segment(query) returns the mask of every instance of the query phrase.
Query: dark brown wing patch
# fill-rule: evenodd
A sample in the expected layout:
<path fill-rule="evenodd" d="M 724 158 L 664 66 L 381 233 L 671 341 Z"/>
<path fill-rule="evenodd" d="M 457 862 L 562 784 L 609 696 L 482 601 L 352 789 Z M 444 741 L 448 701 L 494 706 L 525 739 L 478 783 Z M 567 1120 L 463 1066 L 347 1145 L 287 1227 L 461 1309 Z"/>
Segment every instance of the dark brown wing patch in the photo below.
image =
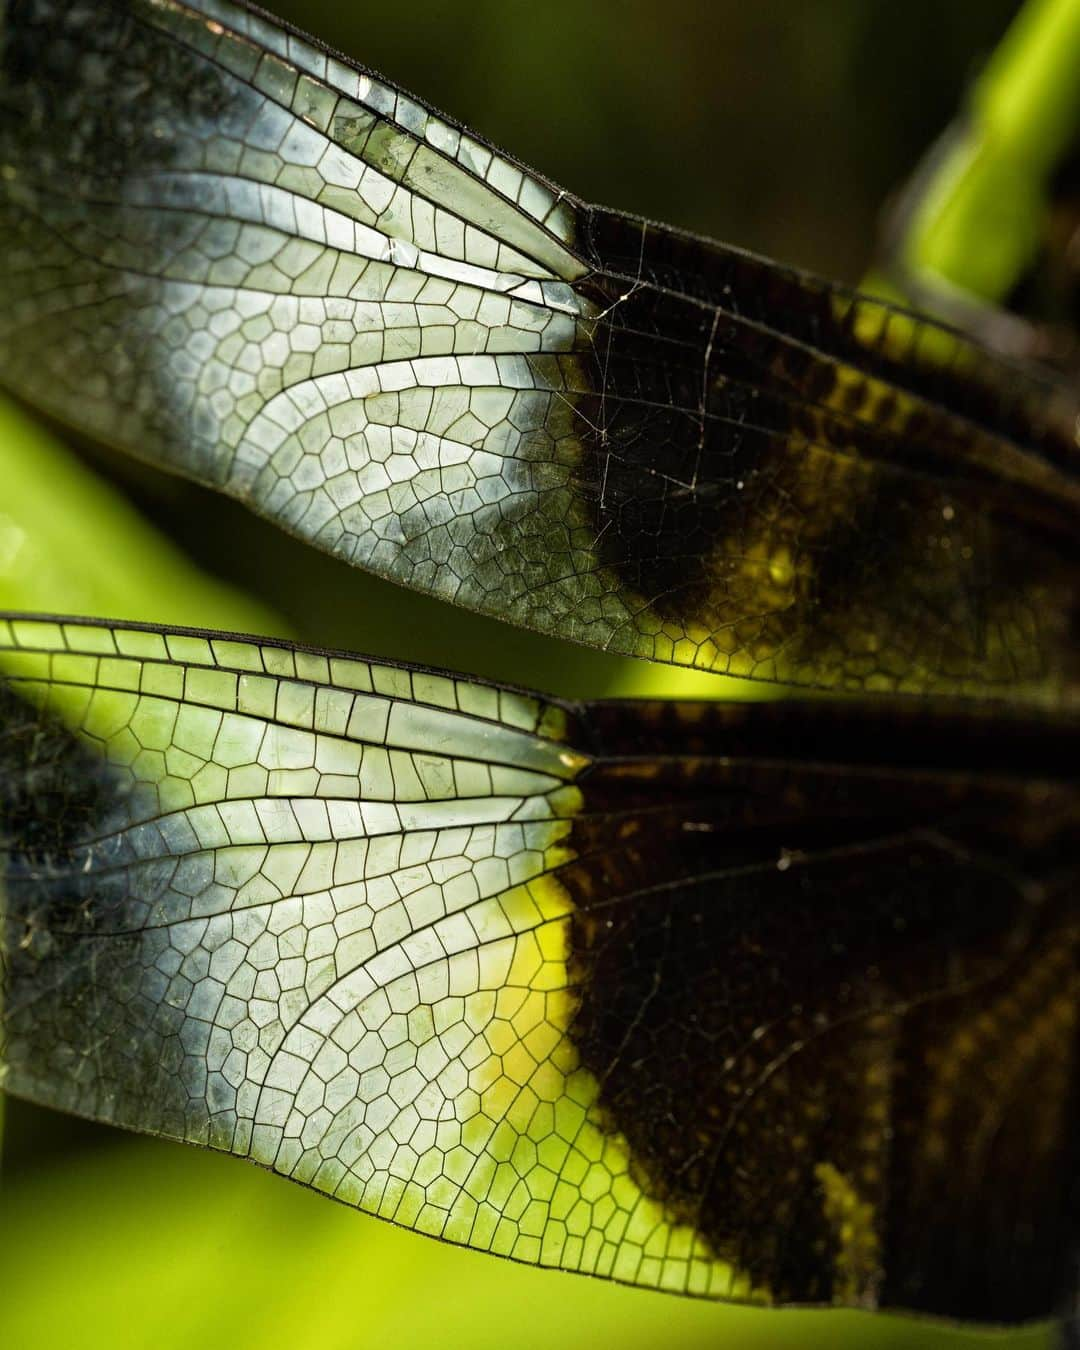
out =
<path fill-rule="evenodd" d="M 586 808 L 573 830 L 580 858 L 560 874 L 577 902 L 571 970 L 581 998 L 572 1031 L 584 1062 L 600 1084 L 599 1105 L 608 1128 L 627 1139 L 639 1183 L 776 1301 L 881 1305 L 998 1322 L 1050 1315 L 1061 1299 L 1062 1256 L 1073 1221 L 1063 1189 L 1075 1140 L 1077 934 L 1075 891 L 1060 878 L 1075 872 L 1076 794 L 1070 783 L 1017 780 L 987 765 L 981 778 L 939 766 L 897 770 L 890 761 L 919 757 L 902 723 L 864 710 L 843 727 L 844 711 L 817 707 L 833 722 L 834 760 L 822 759 L 814 732 L 801 747 L 794 709 L 700 709 L 697 721 L 661 708 L 645 714 L 636 755 L 631 724 L 599 739 L 627 750 L 600 762 L 585 781 Z M 921 742 L 923 758 L 960 748 L 955 734 Z M 849 738 L 857 765 L 840 764 Z"/>
<path fill-rule="evenodd" d="M 1076 524 L 1079 501 L 1074 408 L 1061 388 L 996 364 L 965 339 L 874 302 L 719 247 L 602 213 L 591 213 L 598 272 L 583 288 L 596 287 L 603 316 L 594 329 L 596 398 L 589 402 L 581 492 L 593 504 L 600 557 L 641 600 L 638 631 L 652 636 L 656 655 L 749 676 L 834 688 L 1060 696 L 1076 679 Z"/>

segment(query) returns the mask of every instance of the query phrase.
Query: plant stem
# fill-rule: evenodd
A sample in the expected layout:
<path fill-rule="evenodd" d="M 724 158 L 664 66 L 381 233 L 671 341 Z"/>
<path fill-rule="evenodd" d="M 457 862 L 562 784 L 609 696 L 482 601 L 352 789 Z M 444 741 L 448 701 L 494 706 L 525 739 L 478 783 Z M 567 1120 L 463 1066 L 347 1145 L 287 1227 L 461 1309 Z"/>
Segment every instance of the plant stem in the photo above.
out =
<path fill-rule="evenodd" d="M 1080 0 L 1028 0 L 975 82 L 963 117 L 948 130 L 917 176 L 916 197 L 895 259 L 921 302 L 935 291 L 989 303 L 1001 302 L 1032 262 L 1040 242 L 1049 178 L 1080 124 Z M 873 275 L 868 285 L 897 294 L 896 284 Z"/>

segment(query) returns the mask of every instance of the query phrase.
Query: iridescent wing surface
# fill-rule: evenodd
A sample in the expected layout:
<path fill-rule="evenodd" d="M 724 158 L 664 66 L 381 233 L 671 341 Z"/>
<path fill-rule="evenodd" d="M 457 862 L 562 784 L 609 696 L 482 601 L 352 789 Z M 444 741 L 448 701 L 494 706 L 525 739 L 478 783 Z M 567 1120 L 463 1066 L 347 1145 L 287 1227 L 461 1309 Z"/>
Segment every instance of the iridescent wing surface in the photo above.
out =
<path fill-rule="evenodd" d="M 567 704 L 439 673 L 222 635 L 10 616 L 0 622 L 0 890 L 4 905 L 0 1084 L 37 1103 L 238 1154 L 364 1210 L 431 1235 L 517 1259 L 705 1297 L 894 1307 L 993 1321 L 1049 1315 L 1059 1305 L 1075 1217 L 1078 960 L 1076 721 L 873 704 Z"/>
<path fill-rule="evenodd" d="M 408 586 L 529 627 L 616 652 L 819 688 L 955 693 L 1057 703 L 1076 699 L 1077 496 L 1076 390 L 1001 363 L 953 332 L 740 252 L 581 203 L 391 85 L 250 7 L 224 0 L 11 0 L 0 24 L 0 381 L 25 399 L 92 435 L 227 492 L 321 548 Z"/>

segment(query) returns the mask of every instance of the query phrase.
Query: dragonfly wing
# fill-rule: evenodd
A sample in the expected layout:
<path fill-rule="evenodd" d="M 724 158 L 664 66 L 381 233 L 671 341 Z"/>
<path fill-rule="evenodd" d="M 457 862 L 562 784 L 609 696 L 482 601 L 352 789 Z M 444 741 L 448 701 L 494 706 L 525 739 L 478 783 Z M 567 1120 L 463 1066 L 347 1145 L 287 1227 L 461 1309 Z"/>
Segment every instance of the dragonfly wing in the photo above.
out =
<path fill-rule="evenodd" d="M 139 0 L 125 5 L 26 0 L 4 11 L 0 101 L 0 370 L 8 388 L 88 433 L 230 493 L 319 547 L 408 586 L 549 633 L 630 655 L 818 687 L 953 692 L 1060 700 L 1076 692 L 1076 392 L 996 362 L 958 335 L 738 252 L 582 204 L 386 82 L 230 0 Z"/>
<path fill-rule="evenodd" d="M 4 1087 L 42 1104 L 235 1153 L 381 1217 L 501 1256 L 717 1298 L 903 1307 L 994 1321 L 1048 1315 L 1060 1296 L 1059 1258 L 1075 1218 L 1066 1198 L 1075 1138 L 1077 967 L 1075 729 L 1060 725 L 913 721 L 892 710 L 803 705 L 573 707 L 444 675 L 222 636 L 16 618 L 0 628 L 0 856 L 5 906 L 1 1058 Z M 949 767 L 965 744 L 972 768 Z"/>

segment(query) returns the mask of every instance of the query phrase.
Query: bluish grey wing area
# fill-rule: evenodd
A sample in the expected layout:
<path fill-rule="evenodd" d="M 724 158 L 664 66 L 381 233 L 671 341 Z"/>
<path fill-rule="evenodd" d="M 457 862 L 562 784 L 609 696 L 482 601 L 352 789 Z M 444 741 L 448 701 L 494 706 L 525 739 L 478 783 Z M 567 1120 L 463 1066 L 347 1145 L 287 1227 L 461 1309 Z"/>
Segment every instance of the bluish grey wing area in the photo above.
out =
<path fill-rule="evenodd" d="M 548 505 L 558 537 L 545 539 L 540 496 L 565 487 L 575 456 L 571 404 L 583 380 L 574 353 L 584 303 L 567 283 L 588 270 L 573 252 L 574 212 L 557 191 L 377 77 L 330 56 L 229 0 L 70 4 L 31 0 L 5 9 L 0 77 L 0 365 L 7 386 L 83 431 L 238 496 L 288 529 L 348 560 L 449 599 L 492 609 L 537 583 L 548 556 L 566 554 L 569 521 Z"/>
<path fill-rule="evenodd" d="M 598 1091 L 566 1033 L 576 1005 L 567 966 L 571 901 L 553 872 L 566 861 L 585 757 L 566 743 L 566 712 L 526 695 L 447 677 L 245 639 L 17 618 L 0 622 L 0 874 L 4 907 L 0 1084 L 37 1103 L 238 1154 L 370 1212 L 428 1233 L 504 1255 L 643 1283 L 724 1295 L 745 1289 L 685 1223 L 668 1220 L 632 1179 L 626 1149 L 589 1116 Z"/>

